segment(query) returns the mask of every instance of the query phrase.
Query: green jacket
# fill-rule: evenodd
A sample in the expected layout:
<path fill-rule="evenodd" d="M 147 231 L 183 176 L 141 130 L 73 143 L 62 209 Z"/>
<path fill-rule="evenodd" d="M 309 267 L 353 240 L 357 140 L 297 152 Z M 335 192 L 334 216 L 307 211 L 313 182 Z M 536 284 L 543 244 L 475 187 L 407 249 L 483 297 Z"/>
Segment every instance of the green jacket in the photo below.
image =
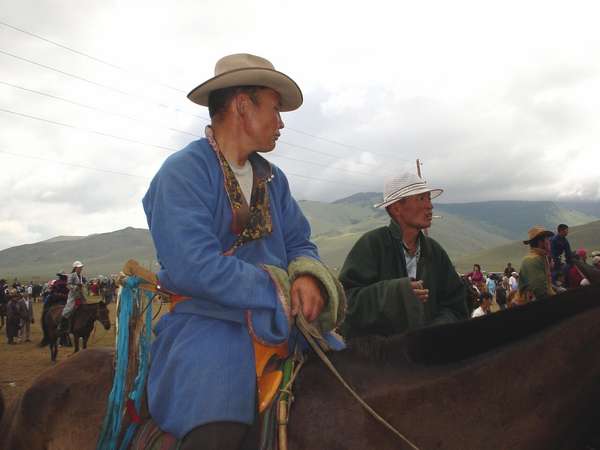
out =
<path fill-rule="evenodd" d="M 529 253 L 525 256 L 521 263 L 519 277 L 519 293 L 522 297 L 526 296 L 527 292 L 532 292 L 536 299 L 540 299 L 555 294 L 551 284 L 549 263 L 546 254 L 536 249 L 530 249 Z"/>
<path fill-rule="evenodd" d="M 348 338 L 369 334 L 388 335 L 396 334 L 424 326 L 458 321 L 468 317 L 466 302 L 466 289 L 456 273 L 446 252 L 437 242 L 421 233 L 419 237 L 421 252 L 417 267 L 417 279 L 423 280 L 425 288 L 429 289 L 429 300 L 424 303 L 417 299 L 410 286 L 403 249 L 401 228 L 392 220 L 389 226 L 376 229 L 365 234 L 357 241 L 347 257 L 340 275 L 348 300 L 346 319 L 340 331 Z"/>

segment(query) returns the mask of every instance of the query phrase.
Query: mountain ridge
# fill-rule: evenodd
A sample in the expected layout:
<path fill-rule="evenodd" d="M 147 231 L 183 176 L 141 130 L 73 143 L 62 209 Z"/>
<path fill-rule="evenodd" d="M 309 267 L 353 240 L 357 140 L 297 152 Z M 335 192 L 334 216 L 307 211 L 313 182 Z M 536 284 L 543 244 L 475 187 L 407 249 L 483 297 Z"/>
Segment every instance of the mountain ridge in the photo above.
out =
<path fill-rule="evenodd" d="M 492 255 L 505 255 L 514 259 L 519 257 L 522 247 L 510 246 L 523 239 L 529 227 L 539 223 L 553 230 L 558 223 L 564 222 L 570 225 L 576 239 L 575 226 L 595 222 L 598 218 L 576 209 L 577 204 L 556 202 L 495 201 L 491 202 L 434 203 L 434 213 L 443 217 L 434 220 L 429 235 L 440 242 L 460 270 L 468 269 L 478 258 L 485 263 L 489 260 L 492 265 L 500 264 Z M 84 236 L 59 236 L 35 243 L 16 246 L 0 251 L 0 277 L 32 277 L 49 278 L 58 271 L 70 269 L 72 262 L 77 259 L 85 263 L 88 276 L 118 272 L 126 260 L 133 258 L 152 270 L 158 269 L 152 240 L 147 229 L 127 227 L 121 230 Z M 390 220 L 385 210 L 373 208 L 374 204 L 381 200 L 381 193 L 365 192 L 356 194 L 329 203 L 303 200 L 298 202 L 311 225 L 313 241 L 318 245 L 322 259 L 331 267 L 339 269 L 354 242 L 367 231 L 388 224 Z M 578 206 L 589 213 L 595 211 L 595 202 L 583 202 Z M 591 245 L 595 242 L 591 233 L 585 241 Z M 501 250 L 507 245 L 513 250 Z M 600 227 L 597 234 L 600 242 Z"/>

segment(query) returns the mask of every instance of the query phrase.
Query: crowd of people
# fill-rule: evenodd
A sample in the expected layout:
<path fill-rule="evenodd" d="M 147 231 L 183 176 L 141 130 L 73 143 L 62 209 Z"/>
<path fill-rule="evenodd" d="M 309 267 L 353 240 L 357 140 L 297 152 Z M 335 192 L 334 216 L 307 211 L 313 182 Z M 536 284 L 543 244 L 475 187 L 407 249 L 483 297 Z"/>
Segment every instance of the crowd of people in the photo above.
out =
<path fill-rule="evenodd" d="M 63 314 L 64 319 L 59 330 L 67 331 L 69 327 L 69 317 L 77 306 L 86 300 L 84 288 L 88 295 L 97 296 L 107 304 L 111 303 L 115 298 L 117 287 L 114 275 L 108 276 L 100 276 L 88 280 L 82 275 L 83 265 L 80 261 L 74 261 L 72 273 L 57 272 L 55 278 L 43 284 L 34 282 L 22 283 L 16 278 L 11 285 L 7 283 L 6 279 L 0 279 L 0 328 L 6 327 L 7 344 L 13 345 L 23 342 L 31 342 L 31 325 L 35 323 L 33 303 L 43 302 L 42 312 L 39 318 L 39 324 L 43 329 L 43 316 L 52 306 L 59 305 L 64 307 Z M 63 342 L 68 342 L 67 338 Z"/>
<path fill-rule="evenodd" d="M 527 239 L 522 242 L 529 247 L 527 255 L 522 259 L 520 271 L 509 262 L 502 273 L 495 272 L 489 273 L 482 271 L 480 264 L 475 264 L 472 271 L 463 276 L 474 293 L 477 301 L 473 306 L 471 316 L 476 317 L 517 305 L 551 296 L 566 290 L 591 284 L 574 261 L 588 262 L 588 251 L 583 248 L 572 251 L 567 236 L 570 228 L 565 224 L 559 224 L 555 233 L 540 226 L 534 226 L 528 232 Z M 590 252 L 590 266 L 600 270 L 600 249 Z"/>

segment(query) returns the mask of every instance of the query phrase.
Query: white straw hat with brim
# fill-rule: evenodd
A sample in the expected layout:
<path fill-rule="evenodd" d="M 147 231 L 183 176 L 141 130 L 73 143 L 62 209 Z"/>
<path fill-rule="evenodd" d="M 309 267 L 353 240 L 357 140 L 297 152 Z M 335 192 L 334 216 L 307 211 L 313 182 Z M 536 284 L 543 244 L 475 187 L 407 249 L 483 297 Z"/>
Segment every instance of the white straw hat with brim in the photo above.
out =
<path fill-rule="evenodd" d="M 386 207 L 404 198 L 414 195 L 430 192 L 432 199 L 437 197 L 443 193 L 443 189 L 428 187 L 426 181 L 419 177 L 418 175 L 410 173 L 405 173 L 399 176 L 386 179 L 384 185 L 383 202 L 382 202 L 373 206 L 376 208 L 381 208 Z"/>
<path fill-rule="evenodd" d="M 303 95 L 298 85 L 288 76 L 281 72 L 276 71 L 272 63 L 261 57 L 249 54 L 233 54 L 222 58 L 215 64 L 215 76 L 196 87 L 187 96 L 191 101 L 204 106 L 208 106 L 209 97 L 211 92 L 220 89 L 239 86 L 258 86 L 271 88 L 281 96 L 281 111 L 291 111 L 299 108 L 303 102 Z"/>
<path fill-rule="evenodd" d="M 79 261 L 75 261 L 72 266 L 73 268 L 84 267 L 84 264 L 83 263 Z"/>

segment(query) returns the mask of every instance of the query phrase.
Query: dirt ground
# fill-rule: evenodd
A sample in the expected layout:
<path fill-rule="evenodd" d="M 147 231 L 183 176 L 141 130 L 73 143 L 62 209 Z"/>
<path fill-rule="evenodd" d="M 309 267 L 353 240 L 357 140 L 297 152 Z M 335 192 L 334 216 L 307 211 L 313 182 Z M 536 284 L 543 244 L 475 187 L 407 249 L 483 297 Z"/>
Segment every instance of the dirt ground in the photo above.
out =
<path fill-rule="evenodd" d="M 39 348 L 38 344 L 42 338 L 42 332 L 40 322 L 40 316 L 42 309 L 42 303 L 34 303 L 34 317 L 35 323 L 31 325 L 31 342 L 22 342 L 16 345 L 8 345 L 5 328 L 0 331 L 2 335 L 0 341 L 0 387 L 7 405 L 23 393 L 35 378 L 41 373 L 54 365 L 50 360 L 50 353 L 48 347 Z M 88 342 L 88 348 L 114 346 L 115 340 L 115 313 L 113 304 L 109 305 L 111 325 L 111 330 L 105 330 L 101 324 L 97 322 L 94 330 Z M 73 348 L 65 347 L 59 347 L 57 360 L 61 361 L 69 357 L 73 353 Z M 87 301 L 92 302 L 98 301 L 98 297 L 91 297 Z"/>

